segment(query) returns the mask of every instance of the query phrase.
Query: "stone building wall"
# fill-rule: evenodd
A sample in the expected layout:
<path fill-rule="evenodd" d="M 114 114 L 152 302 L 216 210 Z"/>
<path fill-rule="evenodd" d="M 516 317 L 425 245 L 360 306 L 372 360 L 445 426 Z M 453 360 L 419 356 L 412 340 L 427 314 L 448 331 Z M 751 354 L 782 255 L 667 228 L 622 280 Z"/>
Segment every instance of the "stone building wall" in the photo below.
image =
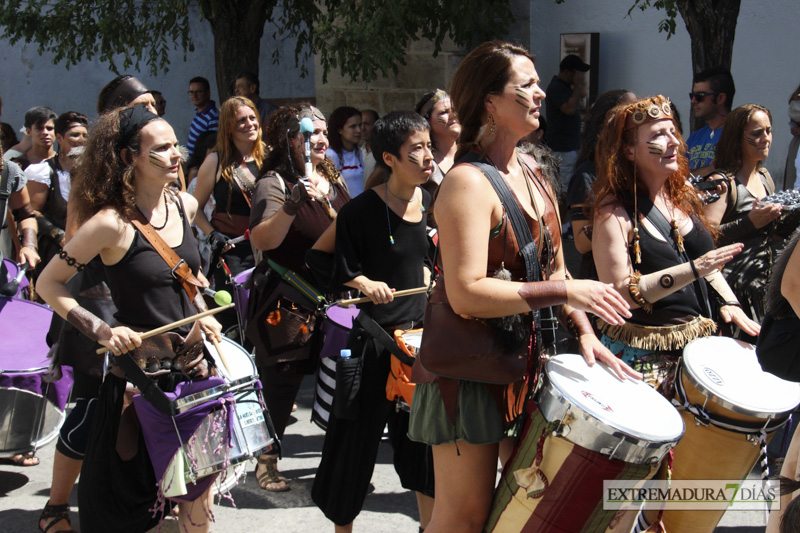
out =
<path fill-rule="evenodd" d="M 381 77 L 370 83 L 359 81 L 352 82 L 348 77 L 343 77 L 338 70 L 329 73 L 326 84 L 322 80 L 322 70 L 319 60 L 315 61 L 315 82 L 317 106 L 327 115 L 340 106 L 350 106 L 360 109 L 374 109 L 381 115 L 394 110 L 413 109 L 423 94 L 437 88 L 448 89 L 453 74 L 467 51 L 454 45 L 451 41 L 445 40 L 437 57 L 433 57 L 434 44 L 427 40 L 410 41 L 405 59 L 407 64 L 399 66 L 397 75 L 390 71 L 387 77 Z"/>

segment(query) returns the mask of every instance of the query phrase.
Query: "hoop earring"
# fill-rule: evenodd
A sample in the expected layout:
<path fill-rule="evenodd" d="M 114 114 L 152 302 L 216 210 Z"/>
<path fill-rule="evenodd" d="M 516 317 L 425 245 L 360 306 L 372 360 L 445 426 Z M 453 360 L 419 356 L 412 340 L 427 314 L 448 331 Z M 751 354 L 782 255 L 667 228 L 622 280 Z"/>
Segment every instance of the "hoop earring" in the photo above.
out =
<path fill-rule="evenodd" d="M 489 115 L 489 119 L 491 123 L 490 129 L 490 133 L 494 135 L 495 134 L 497 129 L 495 120 L 494 119 L 492 114 L 490 113 Z"/>

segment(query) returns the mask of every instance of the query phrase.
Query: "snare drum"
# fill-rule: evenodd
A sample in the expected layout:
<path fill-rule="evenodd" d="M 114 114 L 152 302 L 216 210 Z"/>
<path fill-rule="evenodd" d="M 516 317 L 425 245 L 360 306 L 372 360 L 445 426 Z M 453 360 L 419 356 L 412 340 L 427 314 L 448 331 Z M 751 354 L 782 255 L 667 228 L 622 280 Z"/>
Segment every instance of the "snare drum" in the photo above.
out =
<path fill-rule="evenodd" d="M 635 509 L 621 512 L 603 509 L 603 482 L 615 480 L 645 480 L 655 475 L 662 457 L 682 438 L 685 424 L 672 405 L 644 382 L 630 380 L 620 381 L 601 362 L 589 368 L 582 356 L 575 354 L 562 354 L 548 359 L 544 371 L 544 378 L 536 400 L 528 403 L 529 418 L 520 441 L 505 468 L 496 492 L 491 512 L 484 530 L 488 532 L 547 532 L 600 531 L 615 527 L 624 532 L 621 522 L 632 524 L 636 514 Z"/>
<path fill-rule="evenodd" d="M 258 372 L 254 361 L 250 354 L 240 345 L 231 339 L 224 336 L 219 343 L 222 353 L 220 354 L 212 342 L 205 340 L 206 348 L 213 358 L 218 371 L 226 381 L 230 388 L 236 389 L 243 385 L 252 385 L 258 378 Z"/>
<path fill-rule="evenodd" d="M 318 370 L 314 401 L 311 418 L 314 423 L 322 429 L 326 430 L 330 412 L 331 412 L 336 381 L 336 362 L 331 358 L 340 356 L 340 351 L 347 347 L 347 340 L 355 318 L 360 310 L 354 307 L 346 308 L 334 306 L 327 310 L 326 317 L 321 326 L 325 339 L 320 354 L 320 365 Z"/>
<path fill-rule="evenodd" d="M 57 437 L 59 429 L 65 418 L 64 410 L 72 384 L 72 372 L 70 367 L 62 367 L 62 378 L 52 384 L 45 381 L 49 366 L 48 347 L 45 340 L 52 318 L 52 309 L 27 300 L 0 297 L 0 364 L 0 455 L 11 455 L 29 452 L 50 442 Z"/>
<path fill-rule="evenodd" d="M 723 479 L 742 480 L 749 474 L 773 433 L 788 420 L 790 414 L 800 402 L 800 384 L 782 380 L 761 370 L 753 345 L 725 337 L 709 337 L 694 340 L 684 348 L 683 357 L 676 382 L 676 397 L 673 403 L 680 404 L 681 414 L 687 427 L 686 435 L 674 451 L 672 479 L 683 480 Z M 712 532 L 726 510 L 687 511 L 666 510 L 662 518 L 668 532 Z M 651 524 L 656 518 L 657 511 L 647 511 L 645 515 Z"/>

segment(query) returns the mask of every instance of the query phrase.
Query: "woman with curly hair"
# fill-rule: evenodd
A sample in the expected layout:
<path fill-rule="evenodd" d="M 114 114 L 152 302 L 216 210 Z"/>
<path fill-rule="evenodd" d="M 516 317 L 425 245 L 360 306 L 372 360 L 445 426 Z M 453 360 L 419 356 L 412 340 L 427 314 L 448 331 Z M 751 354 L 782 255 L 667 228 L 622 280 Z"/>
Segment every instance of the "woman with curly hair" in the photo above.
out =
<path fill-rule="evenodd" d="M 742 250 L 742 244 L 732 244 L 715 250 L 713 236 L 698 196 L 687 180 L 688 172 L 685 145 L 678 131 L 668 99 L 661 95 L 620 105 L 610 111 L 596 148 L 597 179 L 593 187 L 593 248 L 605 252 L 595 258 L 599 281 L 614 285 L 631 307 L 632 317 L 622 326 L 599 319 L 598 326 L 603 333 L 603 343 L 635 368 L 646 369 L 645 378 L 657 385 L 670 397 L 671 373 L 684 346 L 693 339 L 711 334 L 717 327 L 706 304 L 707 282 L 721 298 L 720 317 L 726 322 L 733 322 L 750 334 L 756 335 L 760 329 L 743 312 L 718 269 Z"/>
<path fill-rule="evenodd" d="M 763 296 L 774 263 L 775 245 L 783 242 L 788 233 L 782 231 L 777 221 L 781 215 L 781 205 L 774 203 L 760 203 L 761 199 L 775 192 L 775 185 L 769 172 L 762 165 L 769 153 L 772 140 L 772 116 L 768 109 L 756 104 L 746 104 L 733 110 L 726 119 L 715 153 L 714 165 L 716 170 L 707 179 L 724 179 L 721 188 L 720 200 L 706 206 L 706 213 L 711 223 L 717 226 L 720 233 L 720 241 L 725 243 L 740 242 L 744 244 L 743 252 L 723 267 L 723 274 L 744 307 L 745 313 L 759 323 L 764 316 Z M 742 338 L 750 343 L 754 340 Z"/>
<path fill-rule="evenodd" d="M 139 228 L 149 228 L 166 243 L 196 276 L 201 262 L 190 226 L 198 207 L 194 198 L 171 188 L 177 179 L 181 156 L 173 129 L 163 120 L 139 105 L 103 114 L 93 128 L 83 154 L 74 170 L 75 182 L 72 198 L 79 229 L 45 269 L 36 284 L 40 295 L 61 316 L 90 339 L 108 349 L 113 354 L 96 403 L 92 428 L 82 466 L 79 499 L 81 532 L 148 531 L 159 519 L 152 511 L 158 498 L 158 479 L 140 427 L 148 426 L 126 398 L 127 378 L 135 379 L 119 368 L 117 356 L 128 353 L 142 362 L 161 391 L 174 391 L 182 382 L 200 382 L 209 376 L 210 368 L 202 353 L 202 334 L 220 339 L 221 326 L 212 316 L 143 341 L 138 332 L 163 326 L 206 309 L 201 293 L 195 288 L 194 295 L 172 275 L 172 269 Z M 65 284 L 92 259 L 99 256 L 103 263 L 116 310 L 116 324 L 109 324 L 76 302 Z M 182 531 L 207 532 L 212 477 L 199 481 L 193 492 L 181 498 L 179 520 Z"/>
<path fill-rule="evenodd" d="M 361 112 L 353 107 L 343 106 L 334 110 L 330 117 L 330 134 L 329 138 L 330 146 L 326 154 L 340 172 L 347 186 L 349 194 L 354 197 L 363 192 L 365 179 L 364 170 L 364 156 L 359 144 L 362 135 L 361 126 L 362 121 Z"/>
<path fill-rule="evenodd" d="M 250 227 L 252 245 L 264 253 L 263 267 L 268 259 L 305 276 L 304 255 L 334 220 L 338 211 L 350 198 L 339 172 L 325 154 L 328 147 L 327 124 L 321 112 L 309 104 L 281 107 L 271 115 L 266 127 L 267 142 L 271 150 L 264 164 L 266 172 L 257 182 L 253 198 Z M 264 389 L 264 397 L 278 437 L 282 438 L 306 369 L 301 361 L 282 359 L 278 361 L 257 352 L 257 360 Z M 289 489 L 285 478 L 279 474 L 277 467 L 278 454 L 266 454 L 259 457 L 256 473 L 257 480 L 262 489 L 273 491 L 284 491 Z M 313 120 L 313 130 L 309 136 L 312 173 L 307 180 L 300 181 L 304 172 L 304 139 L 300 129 L 300 121 L 306 118 Z"/>
<path fill-rule="evenodd" d="M 258 111 L 249 99 L 242 97 L 231 97 L 220 107 L 219 126 L 215 150 L 206 157 L 197 174 L 197 185 L 193 195 L 201 206 L 205 206 L 212 193 L 216 204 L 215 212 L 210 222 L 201 209 L 197 214 L 195 225 L 208 236 L 209 247 L 218 253 L 222 251 L 222 256 L 234 275 L 255 266 L 251 247 L 246 243 L 231 248 L 227 243 L 229 239 L 242 236 L 249 227 L 252 198 L 257 178 L 260 174 L 266 154 L 266 148 L 261 138 L 262 134 Z M 220 269 L 215 272 L 216 287 L 220 289 L 225 282 L 224 272 Z"/>

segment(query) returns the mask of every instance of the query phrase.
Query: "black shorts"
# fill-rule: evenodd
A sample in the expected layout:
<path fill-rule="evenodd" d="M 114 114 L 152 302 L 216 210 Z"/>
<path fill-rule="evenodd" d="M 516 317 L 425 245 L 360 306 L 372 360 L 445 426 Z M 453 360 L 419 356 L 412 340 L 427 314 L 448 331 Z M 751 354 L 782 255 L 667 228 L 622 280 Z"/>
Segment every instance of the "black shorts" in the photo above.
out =
<path fill-rule="evenodd" d="M 97 398 L 78 398 L 74 407 L 65 420 L 60 430 L 59 438 L 55 448 L 62 454 L 72 459 L 79 460 L 83 460 L 85 453 L 92 424 L 94 410 Z"/>

